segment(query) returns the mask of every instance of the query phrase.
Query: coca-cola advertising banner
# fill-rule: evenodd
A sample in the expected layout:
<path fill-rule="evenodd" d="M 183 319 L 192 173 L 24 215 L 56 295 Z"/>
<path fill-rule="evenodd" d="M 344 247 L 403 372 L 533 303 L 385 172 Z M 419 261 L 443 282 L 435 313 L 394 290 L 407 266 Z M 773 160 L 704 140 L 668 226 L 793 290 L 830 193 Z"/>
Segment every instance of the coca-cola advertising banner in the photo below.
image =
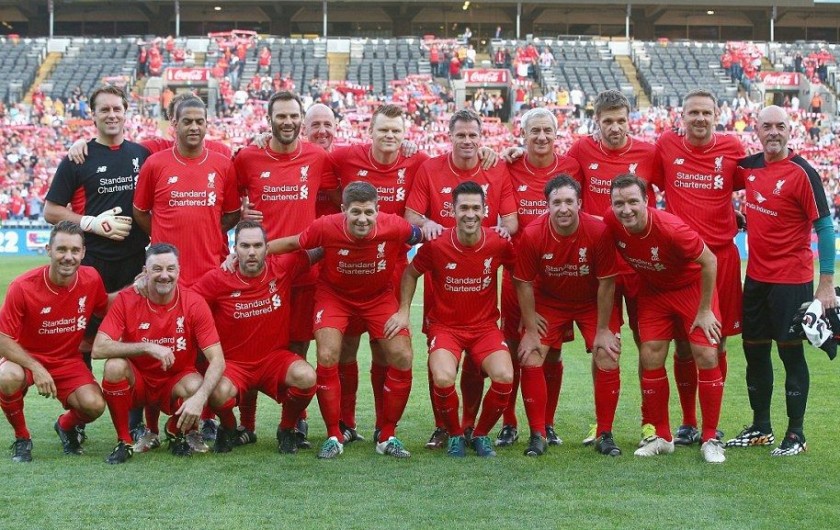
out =
<path fill-rule="evenodd" d="M 509 85 L 510 79 L 510 72 L 506 69 L 467 69 L 462 72 L 466 85 Z"/>
<path fill-rule="evenodd" d="M 165 79 L 170 84 L 207 84 L 210 78 L 210 68 L 167 68 L 165 71 Z"/>
<path fill-rule="evenodd" d="M 799 73 L 793 72 L 759 72 L 759 75 L 766 87 L 783 87 L 798 88 L 800 80 L 799 77 Z"/>

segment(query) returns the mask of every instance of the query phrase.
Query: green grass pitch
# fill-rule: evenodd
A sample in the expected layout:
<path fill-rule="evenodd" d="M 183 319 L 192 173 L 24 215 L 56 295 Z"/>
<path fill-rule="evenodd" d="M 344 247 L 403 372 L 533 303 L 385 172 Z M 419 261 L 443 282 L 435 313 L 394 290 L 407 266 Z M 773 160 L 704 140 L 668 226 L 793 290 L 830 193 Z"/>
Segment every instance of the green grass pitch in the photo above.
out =
<path fill-rule="evenodd" d="M 395 461 L 375 454 L 372 442 L 372 396 L 368 379 L 369 351 L 365 344 L 360 352 L 359 429 L 368 441 L 348 446 L 337 461 L 317 461 L 314 449 L 291 457 L 278 455 L 274 435 L 280 407 L 261 396 L 258 413 L 258 443 L 225 455 L 197 455 L 190 459 L 175 459 L 164 449 L 136 456 L 126 465 L 111 467 L 102 462 L 113 446 L 115 437 L 108 413 L 88 427 L 89 439 L 82 457 L 64 456 L 52 427 L 61 406 L 31 392 L 26 399 L 26 412 L 34 443 L 33 464 L 13 464 L 5 454 L 0 459 L 0 528 L 431 528 L 435 527 L 466 528 L 771 528 L 776 527 L 837 528 L 840 493 L 840 452 L 833 447 L 837 441 L 838 363 L 830 363 L 823 352 L 806 346 L 811 372 L 811 396 L 806 424 L 809 451 L 794 458 L 770 458 L 768 448 L 728 450 L 725 465 L 704 464 L 697 447 L 677 448 L 674 455 L 645 459 L 631 456 L 639 438 L 639 393 L 636 352 L 628 333 L 624 333 L 623 385 L 615 429 L 616 440 L 625 455 L 609 459 L 579 445 L 594 414 L 589 359 L 579 340 L 564 348 L 565 378 L 556 426 L 565 443 L 538 460 L 524 457 L 526 431 L 514 447 L 500 450 L 497 459 L 481 460 L 474 456 L 455 461 L 423 447 L 433 425 L 426 385 L 424 337 L 416 330 L 413 392 L 398 433 L 413 455 L 409 461 Z M 729 342 L 729 371 L 720 426 L 728 437 L 751 420 L 744 381 L 744 361 L 739 337 Z M 44 257 L 0 259 L 0 299 L 11 280 L 26 269 L 47 261 Z M 782 435 L 786 426 L 781 363 L 774 354 L 776 377 L 773 417 L 777 437 Z M 317 448 L 325 433 L 315 402 L 310 408 L 310 437 Z M 680 419 L 676 390 L 671 388 L 671 421 L 675 429 Z M 6 422 L 0 419 L 0 443 L 10 444 L 14 435 Z M 520 402 L 520 426 L 528 429 Z M 419 323 L 419 306 L 412 316 Z"/>

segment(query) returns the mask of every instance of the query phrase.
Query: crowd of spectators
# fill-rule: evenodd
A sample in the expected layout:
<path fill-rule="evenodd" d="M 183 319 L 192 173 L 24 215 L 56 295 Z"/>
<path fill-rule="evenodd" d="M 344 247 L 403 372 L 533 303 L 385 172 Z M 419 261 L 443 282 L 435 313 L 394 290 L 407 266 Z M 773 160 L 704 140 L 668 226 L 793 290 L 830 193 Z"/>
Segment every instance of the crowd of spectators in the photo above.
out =
<path fill-rule="evenodd" d="M 42 211 L 43 199 L 55 169 L 71 143 L 79 138 L 93 138 L 93 126 L 89 119 L 61 102 L 39 95 L 31 105 L 20 104 L 7 108 L 0 104 L 0 220 L 38 219 Z M 447 118 L 456 108 L 453 94 L 447 88 L 429 81 L 428 76 L 410 76 L 393 82 L 388 97 L 370 92 L 369 88 L 342 83 L 313 80 L 301 92 L 306 105 L 321 101 L 333 108 L 340 120 L 336 132 L 336 146 L 365 140 L 371 114 L 377 106 L 388 100 L 404 106 L 407 117 L 407 137 L 430 155 L 441 154 L 449 148 Z M 790 146 L 820 170 L 827 195 L 840 210 L 840 122 L 802 108 L 790 109 L 792 132 Z M 226 142 L 234 148 L 244 145 L 258 133 L 268 131 L 263 94 L 248 94 L 242 103 L 236 102 L 208 124 L 208 137 Z M 590 108 L 577 109 L 571 102 L 570 94 L 558 94 L 549 97 L 526 98 L 519 109 L 520 113 L 533 106 L 545 106 L 554 110 L 559 122 L 557 149 L 564 153 L 579 136 L 596 133 L 597 128 Z M 738 135 L 750 153 L 761 149 L 753 131 L 754 121 L 759 105 L 743 95 L 731 101 L 722 101 L 718 130 Z M 630 116 L 630 133 L 653 142 L 662 131 L 681 128 L 679 108 L 651 107 L 645 111 L 634 110 Z M 480 91 L 468 104 L 481 109 L 485 116 L 484 143 L 498 151 L 518 143 L 519 125 L 515 119 L 511 128 L 485 109 L 485 99 L 493 101 L 486 92 Z M 127 138 L 139 141 L 151 136 L 169 134 L 159 121 L 131 111 L 127 124 Z"/>

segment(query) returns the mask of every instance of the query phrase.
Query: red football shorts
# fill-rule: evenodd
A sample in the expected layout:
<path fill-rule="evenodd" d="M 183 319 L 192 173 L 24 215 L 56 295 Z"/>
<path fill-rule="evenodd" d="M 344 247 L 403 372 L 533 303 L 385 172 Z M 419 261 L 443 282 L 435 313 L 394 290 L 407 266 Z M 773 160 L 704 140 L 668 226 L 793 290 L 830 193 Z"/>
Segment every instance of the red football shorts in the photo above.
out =
<path fill-rule="evenodd" d="M 665 340 L 685 340 L 693 344 L 717 348 L 717 344 L 713 344 L 706 338 L 705 333 L 698 327 L 691 332 L 690 328 L 696 317 L 701 297 L 700 280 L 687 286 L 674 290 L 658 291 L 644 287 L 639 291 L 638 302 L 639 333 L 642 342 Z M 721 319 L 716 290 L 712 298 L 712 310 L 716 317 Z"/>
<path fill-rule="evenodd" d="M 741 260 L 736 244 L 732 244 L 713 250 L 717 260 L 717 271 L 716 286 L 720 308 L 720 313 L 723 337 L 741 334 L 742 302 Z"/>
<path fill-rule="evenodd" d="M 518 341 L 521 335 L 520 330 L 521 312 L 515 287 L 509 273 L 505 270 L 502 282 L 501 301 L 502 330 L 505 337 L 509 342 L 513 340 Z M 573 325 L 570 325 L 562 330 L 561 340 L 550 345 L 554 349 L 561 349 L 563 343 L 568 342 L 572 342 L 575 338 Z"/>
<path fill-rule="evenodd" d="M 289 331 L 289 338 L 290 342 L 306 342 L 313 339 L 312 315 L 314 310 L 315 298 L 315 284 L 292 286 L 290 296 L 290 302 L 292 309 L 290 316 Z"/>
<path fill-rule="evenodd" d="M 277 401 L 279 396 L 285 394 L 285 382 L 290 366 L 297 361 L 304 362 L 301 357 L 288 350 L 278 349 L 269 353 L 259 362 L 253 363 L 230 361 L 226 362 L 224 375 L 238 389 L 239 397 L 251 391 L 256 390 L 264 393 Z"/>
<path fill-rule="evenodd" d="M 135 365 L 131 364 L 132 371 L 134 376 L 134 384 L 132 388 L 132 408 L 138 408 L 142 406 L 151 406 L 170 416 L 176 412 L 175 403 L 176 398 L 173 394 L 174 387 L 185 377 L 191 374 L 198 374 L 197 370 L 185 370 L 164 379 L 156 379 L 145 376 Z"/>
<path fill-rule="evenodd" d="M 541 303 L 539 296 L 536 301 L 536 310 L 548 322 L 548 328 L 546 336 L 541 338 L 541 344 L 556 348 L 566 342 L 567 331 L 576 323 L 583 336 L 587 350 L 591 351 L 597 328 L 597 307 L 595 303 L 568 304 L 562 307 L 557 307 L 556 305 Z M 621 325 L 621 307 L 614 303 L 609 324 L 609 328 L 614 332 L 619 332 Z"/>
<path fill-rule="evenodd" d="M 465 351 L 475 365 L 480 367 L 485 359 L 490 355 L 498 351 L 508 351 L 508 346 L 500 329 L 495 326 L 469 330 L 452 328 L 436 324 L 431 324 L 428 331 L 429 341 L 429 353 L 442 349 L 452 353 L 459 362 L 463 351 Z"/>
<path fill-rule="evenodd" d="M 392 290 L 386 290 L 379 295 L 369 300 L 348 300 L 326 289 L 318 288 L 315 295 L 315 309 L 313 317 L 313 327 L 314 331 L 324 328 L 337 328 L 343 335 L 347 330 L 350 322 L 357 318 L 364 323 L 364 328 L 369 334 L 371 340 L 379 340 L 384 339 L 384 326 L 389 318 L 398 311 L 399 306 Z M 408 329 L 404 329 L 399 332 L 400 335 L 410 336 Z"/>
<path fill-rule="evenodd" d="M 639 326 L 638 299 L 641 281 L 639 276 L 636 272 L 624 273 L 623 272 L 616 276 L 615 289 L 615 306 L 622 309 L 622 298 L 626 306 L 629 324 L 631 330 L 638 330 Z M 619 312 L 622 324 L 624 323 L 622 310 Z"/>
<path fill-rule="evenodd" d="M 83 386 L 90 384 L 98 385 L 93 375 L 81 358 L 64 361 L 60 365 L 47 368 L 50 375 L 53 379 L 57 390 L 59 400 L 65 409 L 70 409 L 68 398 L 78 389 Z M 27 388 L 34 385 L 34 377 L 31 371 L 24 368 L 25 378 L 25 387 Z M 4 358 L 0 358 L 0 365 L 8 361 Z"/>

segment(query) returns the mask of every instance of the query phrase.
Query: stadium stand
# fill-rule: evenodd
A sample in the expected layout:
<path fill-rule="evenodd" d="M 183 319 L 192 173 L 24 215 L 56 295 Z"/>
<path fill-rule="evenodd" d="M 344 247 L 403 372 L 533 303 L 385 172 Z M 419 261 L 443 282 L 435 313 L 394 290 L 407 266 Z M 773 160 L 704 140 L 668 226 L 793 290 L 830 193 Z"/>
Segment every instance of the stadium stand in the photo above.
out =
<path fill-rule="evenodd" d="M 136 55 L 135 39 L 129 38 L 105 39 L 91 38 L 79 38 L 73 40 L 61 60 L 46 81 L 40 85 L 42 90 L 52 98 L 60 97 L 65 98 L 78 86 L 82 94 L 89 94 L 95 86 L 101 84 L 103 80 L 121 78 L 123 83 L 131 84 L 135 77 Z"/>
<path fill-rule="evenodd" d="M 350 63 L 347 72 L 347 81 L 354 84 L 370 86 L 374 92 L 388 94 L 391 89 L 391 82 L 395 80 L 404 79 L 409 75 L 421 74 L 420 61 L 424 59 L 424 53 L 417 39 L 405 38 L 407 39 L 355 39 L 351 41 Z"/>
<path fill-rule="evenodd" d="M 39 66 L 46 56 L 46 39 L 37 39 L 1 38 L 0 43 L 0 101 L 9 104 L 22 100 L 24 95 L 29 89 L 35 79 Z"/>

